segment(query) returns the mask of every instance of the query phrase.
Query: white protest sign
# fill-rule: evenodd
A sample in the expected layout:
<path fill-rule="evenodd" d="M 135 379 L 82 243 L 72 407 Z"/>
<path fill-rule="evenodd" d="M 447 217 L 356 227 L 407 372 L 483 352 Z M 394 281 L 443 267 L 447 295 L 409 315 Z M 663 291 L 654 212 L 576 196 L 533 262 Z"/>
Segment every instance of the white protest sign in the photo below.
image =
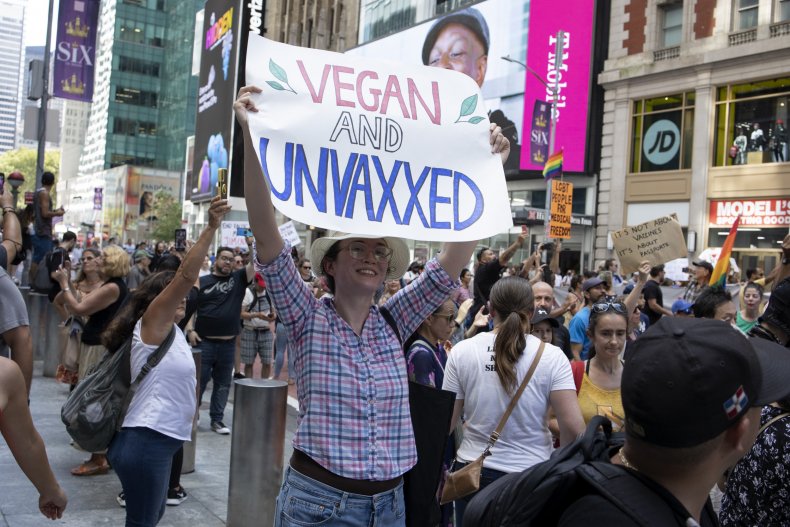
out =
<path fill-rule="evenodd" d="M 220 245 L 224 247 L 234 248 L 238 247 L 247 248 L 245 233 L 249 228 L 249 222 L 243 221 L 222 221 L 220 227 Z"/>
<path fill-rule="evenodd" d="M 248 115 L 252 140 L 276 208 L 293 220 L 341 231 L 421 240 L 444 241 L 477 240 L 505 231 L 513 225 L 501 157 L 490 152 L 488 115 L 478 85 L 466 75 L 448 70 L 374 60 L 278 43 L 250 34 L 246 63 L 246 82 L 264 90 L 251 96 L 259 111 Z"/>
<path fill-rule="evenodd" d="M 297 246 L 301 244 L 301 239 L 294 225 L 293 221 L 288 221 L 278 227 L 281 236 L 283 240 L 287 241 L 293 247 Z"/>
<path fill-rule="evenodd" d="M 676 215 L 662 217 L 637 225 L 628 227 L 611 233 L 613 244 L 621 265 L 622 272 L 626 274 L 636 271 L 641 261 L 646 260 L 653 266 L 687 256 L 686 242 Z"/>

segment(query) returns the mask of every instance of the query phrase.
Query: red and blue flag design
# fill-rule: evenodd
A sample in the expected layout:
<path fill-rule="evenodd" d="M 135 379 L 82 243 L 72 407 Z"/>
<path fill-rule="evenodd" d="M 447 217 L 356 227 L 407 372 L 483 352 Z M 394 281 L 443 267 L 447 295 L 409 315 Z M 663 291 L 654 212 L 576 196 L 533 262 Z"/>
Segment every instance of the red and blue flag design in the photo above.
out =
<path fill-rule="evenodd" d="M 726 401 L 723 406 L 729 420 L 738 416 L 743 409 L 747 407 L 748 403 L 748 397 L 745 393 L 743 386 L 740 386 L 733 396 Z"/>

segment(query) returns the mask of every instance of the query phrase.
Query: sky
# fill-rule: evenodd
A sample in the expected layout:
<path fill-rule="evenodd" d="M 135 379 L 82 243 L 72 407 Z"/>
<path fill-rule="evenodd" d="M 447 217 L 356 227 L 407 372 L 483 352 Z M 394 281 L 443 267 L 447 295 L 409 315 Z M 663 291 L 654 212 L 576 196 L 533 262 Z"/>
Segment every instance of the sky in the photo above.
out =
<path fill-rule="evenodd" d="M 25 4 L 24 41 L 24 46 L 40 46 L 44 44 L 46 39 L 47 23 L 47 16 L 49 5 L 49 0 L 26 0 Z M 53 16 L 56 24 L 57 14 L 58 2 L 55 0 Z M 53 23 L 52 38 L 54 40 L 56 27 Z"/>

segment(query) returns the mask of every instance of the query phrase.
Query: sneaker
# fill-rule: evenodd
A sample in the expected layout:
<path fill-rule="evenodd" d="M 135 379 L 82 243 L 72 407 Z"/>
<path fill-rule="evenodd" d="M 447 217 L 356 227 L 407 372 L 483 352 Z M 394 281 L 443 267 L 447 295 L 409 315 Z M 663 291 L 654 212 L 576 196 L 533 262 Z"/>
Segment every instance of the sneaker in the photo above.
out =
<path fill-rule="evenodd" d="M 247 377 L 241 372 L 235 372 L 233 375 L 233 379 L 244 379 Z"/>
<path fill-rule="evenodd" d="M 117 495 L 116 499 L 118 503 L 122 508 L 126 507 L 125 495 L 123 491 L 122 491 Z"/>
<path fill-rule="evenodd" d="M 167 498 L 166 503 L 169 506 L 177 506 L 184 502 L 187 498 L 187 495 L 182 486 L 177 489 L 172 489 L 168 490 Z"/>
<path fill-rule="evenodd" d="M 221 435 L 226 435 L 230 434 L 230 429 L 224 425 L 221 421 L 216 421 L 211 423 L 211 430 Z"/>

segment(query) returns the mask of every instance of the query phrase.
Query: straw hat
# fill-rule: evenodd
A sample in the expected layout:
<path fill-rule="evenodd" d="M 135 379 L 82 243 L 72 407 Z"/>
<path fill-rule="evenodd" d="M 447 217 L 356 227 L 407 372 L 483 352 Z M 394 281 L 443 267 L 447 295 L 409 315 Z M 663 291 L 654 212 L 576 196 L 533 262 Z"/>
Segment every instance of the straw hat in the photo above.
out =
<path fill-rule="evenodd" d="M 313 242 L 311 249 L 311 261 L 314 272 L 319 276 L 324 275 L 324 271 L 322 266 L 322 262 L 326 254 L 333 245 L 339 241 L 351 239 L 379 239 L 385 242 L 388 247 L 393 250 L 392 256 L 385 279 L 387 280 L 398 279 L 402 277 L 408 268 L 410 256 L 408 247 L 404 241 L 399 238 L 386 236 L 353 234 L 338 232 L 333 232 L 328 236 L 320 238 Z"/>

